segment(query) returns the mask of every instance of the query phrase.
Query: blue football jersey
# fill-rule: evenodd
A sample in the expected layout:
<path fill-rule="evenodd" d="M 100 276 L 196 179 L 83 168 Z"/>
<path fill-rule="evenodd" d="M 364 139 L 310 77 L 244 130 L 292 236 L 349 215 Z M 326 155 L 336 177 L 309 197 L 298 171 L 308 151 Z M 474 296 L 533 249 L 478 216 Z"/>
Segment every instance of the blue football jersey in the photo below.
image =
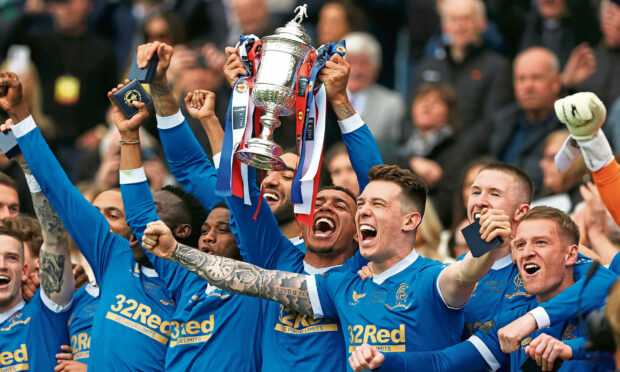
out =
<path fill-rule="evenodd" d="M 532 303 L 536 303 L 536 299 L 525 291 L 517 266 L 513 264 L 511 256 L 507 256 L 495 262 L 492 268 L 478 283 L 468 303 L 465 307 L 465 323 L 464 338 L 471 336 L 485 321 L 502 312 Z M 600 268 L 586 285 L 592 290 L 582 291 L 585 276 L 593 261 L 585 256 L 580 255 L 574 266 L 574 278 L 576 283 L 551 300 L 546 302 L 541 305 L 548 317 L 550 324 L 562 323 L 576 316 L 575 298 L 582 294 L 582 311 L 588 312 L 597 308 L 611 284 L 616 280 L 617 275 L 605 268 Z"/>
<path fill-rule="evenodd" d="M 55 354 L 61 352 L 60 346 L 68 344 L 69 338 L 66 325 L 69 314 L 68 307 L 62 309 L 47 299 L 44 303 L 42 290 L 38 290 L 28 304 L 22 302 L 5 314 L 0 314 L 0 318 L 4 319 L 0 324 L 0 371 L 52 371 L 57 364 Z"/>
<path fill-rule="evenodd" d="M 68 321 L 67 322 L 73 357 L 73 360 L 88 364 L 89 359 L 92 324 L 99 301 L 99 289 L 93 281 L 76 291 L 73 300 Z"/>
<path fill-rule="evenodd" d="M 573 319 L 553 325 L 551 327 L 535 331 L 523 340 L 519 349 L 509 355 L 502 353 L 497 333 L 499 329 L 507 325 L 514 320 L 525 314 L 536 306 L 536 301 L 518 308 L 501 313 L 485 323 L 475 334 L 470 340 L 492 369 L 496 363 L 504 365 L 509 364 L 510 370 L 515 372 L 520 371 L 521 364 L 528 358 L 525 349 L 529 343 L 541 334 L 547 334 L 559 340 L 566 341 L 573 340 L 580 337 L 584 337 L 584 330 L 580 327 L 578 319 Z M 576 372 L 581 371 L 607 371 L 608 365 L 589 362 L 581 360 L 570 360 L 564 362 L 559 370 L 565 372 L 572 371 Z M 480 340 L 484 345 L 483 347 L 477 340 Z"/>
<path fill-rule="evenodd" d="M 463 313 L 461 309 L 450 308 L 442 299 L 438 286 L 437 279 L 444 267 L 438 262 L 419 256 L 414 249 L 406 258 L 383 273 L 374 276 L 372 280 L 362 280 L 356 272 L 337 271 L 308 277 L 308 287 L 315 316 L 323 316 L 341 319 L 348 355 L 352 353 L 356 347 L 367 342 L 382 352 L 399 352 L 437 350 L 459 342 L 463 323 Z"/>
<path fill-rule="evenodd" d="M 100 291 L 100 301 L 95 314 L 91 333 L 97 337 L 91 338 L 89 368 L 90 372 L 118 370 L 147 371 L 161 371 L 164 366 L 170 331 L 170 322 L 176 306 L 166 295 L 161 281 L 153 270 L 140 267 L 135 260 L 127 239 L 111 232 L 108 222 L 98 209 L 88 202 L 72 184 L 49 148 L 31 117 L 13 128 L 22 152 L 41 189 L 61 219 L 68 232 L 91 266 Z"/>
<path fill-rule="evenodd" d="M 261 361 L 260 338 L 262 331 L 262 322 L 261 299 L 227 292 L 211 286 L 203 279 L 175 263 L 158 257 L 145 250 L 147 256 L 166 285 L 169 295 L 177 304 L 170 328 L 170 341 L 166 356 L 166 370 L 190 371 L 199 368 L 215 372 L 220 371 L 228 371 L 251 372 L 260 370 Z M 126 207 L 126 219 L 137 239 L 141 241 L 147 223 L 158 219 L 154 202 L 143 172 L 132 172 L 138 174 L 132 181 L 137 182 L 127 183 L 121 178 L 121 190 Z M 124 176 L 129 174 L 133 171 L 125 171 Z"/>
<path fill-rule="evenodd" d="M 262 370 L 272 372 L 297 370 L 318 371 L 345 371 L 346 361 L 344 342 L 339 321 L 331 319 L 312 319 L 274 302 L 263 301 L 264 330 L 262 339 L 263 361 Z M 244 261 L 266 268 L 309 274 L 314 274 L 314 268 L 306 265 L 308 271 L 304 271 L 304 245 L 292 243 L 284 237 L 267 203 L 263 200 L 258 217 L 254 219 L 260 194 L 255 184 L 255 172 L 249 172 L 248 180 L 252 205 L 245 205 L 242 199 L 234 197 L 225 198 L 231 212 L 231 229 L 235 235 Z M 158 118 L 159 133 L 172 173 L 186 191 L 194 194 L 208 210 L 219 201 L 215 195 L 216 172 L 182 116 L 177 114 L 164 119 Z M 383 163 L 371 132 L 356 114 L 342 126 L 343 139 L 350 153 L 365 152 L 365 157 L 352 156 L 352 165 L 356 172 L 361 191 L 368 182 L 367 172 L 372 166 Z M 355 259 L 346 262 L 342 269 L 357 268 L 368 262 L 358 255 Z"/>

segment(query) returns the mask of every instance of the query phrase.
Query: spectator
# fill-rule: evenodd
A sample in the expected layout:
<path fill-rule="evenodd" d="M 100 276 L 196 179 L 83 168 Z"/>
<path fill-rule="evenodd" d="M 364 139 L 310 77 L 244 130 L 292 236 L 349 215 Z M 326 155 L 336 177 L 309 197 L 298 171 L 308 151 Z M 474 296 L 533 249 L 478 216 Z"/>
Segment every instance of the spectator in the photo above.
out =
<path fill-rule="evenodd" d="M 77 141 L 84 141 L 79 137 L 95 135 L 89 129 L 104 121 L 105 111 L 109 104 L 105 93 L 108 87 L 114 85 L 117 79 L 114 55 L 106 42 L 94 36 L 88 29 L 87 19 L 92 6 L 91 0 L 63 0 L 49 3 L 49 10 L 54 23 L 53 31 L 44 33 L 25 33 L 28 25 L 27 20 L 14 26 L 5 37 L 0 49 L 4 53 L 11 44 L 19 43 L 28 45 L 31 50 L 31 58 L 37 68 L 41 82 L 44 113 L 50 117 L 56 130 L 56 135 L 52 143 L 63 166 L 75 180 L 81 153 L 73 144 Z"/>
<path fill-rule="evenodd" d="M 550 133 L 545 139 L 543 143 L 543 152 L 539 164 L 542 171 L 542 188 L 541 198 L 534 200 L 531 204 L 532 207 L 540 205 L 551 206 L 561 210 L 566 213 L 571 213 L 577 204 L 583 200 L 579 191 L 579 185 L 588 175 L 588 171 L 582 158 L 574 162 L 572 166 L 565 172 L 559 172 L 554 162 L 554 158 L 561 148 L 564 142 L 570 134 L 567 130 L 561 129 Z"/>
<path fill-rule="evenodd" d="M 602 0 L 600 10 L 600 26 L 603 36 L 603 44 L 594 50 L 586 43 L 581 44 L 573 50 L 562 74 L 562 83 L 571 93 L 581 91 L 590 91 L 594 93 L 609 107 L 614 100 L 620 96 L 620 5 L 610 0 Z"/>
<path fill-rule="evenodd" d="M 469 252 L 469 248 L 461 231 L 464 228 L 469 225 L 469 220 L 465 219 L 458 224 L 452 233 L 449 240 L 448 245 L 448 250 L 452 258 L 456 259 L 465 254 Z"/>
<path fill-rule="evenodd" d="M 454 188 L 455 180 L 461 165 L 462 156 L 457 155 L 456 135 L 460 122 L 456 92 L 449 84 L 427 82 L 419 86 L 411 107 L 412 124 L 405 129 L 410 135 L 403 137 L 407 140 L 398 150 L 398 162 L 402 167 L 407 167 L 423 179 L 429 188 L 429 195 L 437 207 L 438 213 L 444 225 L 449 226 L 450 222 L 450 204 L 444 202 L 451 199 Z"/>
<path fill-rule="evenodd" d="M 350 161 L 346 146 L 344 143 L 340 142 L 331 147 L 325 154 L 324 161 L 324 165 L 331 179 L 331 184 L 342 187 L 351 191 L 355 196 L 359 196 L 359 185 L 356 174 Z"/>
<path fill-rule="evenodd" d="M 19 213 L 19 205 L 18 190 L 17 183 L 11 178 L 4 173 L 0 172 L 0 226 L 3 220 L 10 217 L 16 217 Z"/>
<path fill-rule="evenodd" d="M 522 25 L 522 33 L 518 44 L 520 52 L 533 46 L 541 46 L 547 48 L 557 56 L 561 67 L 565 65 L 573 48 L 585 41 L 593 46 L 599 42 L 601 35 L 593 4 L 590 0 L 536 0 L 536 6 L 532 6 L 525 19 L 521 19 Z"/>
<path fill-rule="evenodd" d="M 421 256 L 442 262 L 446 262 L 447 258 L 442 255 L 439 250 L 441 239 L 441 233 L 443 229 L 440 219 L 431 200 L 427 198 L 424 216 L 416 235 L 415 244 L 416 250 Z"/>
<path fill-rule="evenodd" d="M 184 24 L 184 19 L 176 13 L 171 11 L 159 12 L 154 13 L 147 18 L 144 24 L 143 29 L 144 40 L 148 43 L 158 41 L 174 46 L 186 42 Z"/>
<path fill-rule="evenodd" d="M 260 37 L 266 36 L 274 33 L 275 29 L 272 25 L 272 21 L 269 16 L 268 6 L 265 0 L 234 0 L 230 2 L 236 15 L 242 34 L 254 34 Z M 276 25 L 277 28 L 285 25 Z"/>
<path fill-rule="evenodd" d="M 336 0 L 331 0 L 324 3 L 321 7 L 319 12 L 318 21 L 316 25 L 316 44 L 321 45 L 328 42 L 337 42 L 343 40 L 346 34 L 353 32 L 366 30 L 366 21 L 364 15 L 359 8 L 349 3 Z M 347 43 L 347 50 L 349 46 Z"/>
<path fill-rule="evenodd" d="M 510 67 L 508 61 L 500 55 L 485 48 L 483 44 L 482 36 L 486 28 L 487 22 L 484 3 L 480 0 L 446 0 L 440 8 L 441 25 L 445 40 L 443 47 L 437 50 L 436 56 L 421 61 L 414 75 L 413 84 L 414 88 L 425 81 L 445 81 L 451 83 L 455 88 L 461 101 L 460 110 L 461 117 L 464 128 L 468 128 L 481 119 L 488 116 L 512 100 L 510 77 Z"/>
<path fill-rule="evenodd" d="M 501 161 L 515 165 L 527 173 L 532 179 L 536 190 L 539 190 L 542 183 L 542 172 L 538 164 L 542 156 L 542 142 L 545 136 L 561 126 L 554 113 L 554 101 L 559 98 L 561 87 L 559 71 L 559 64 L 554 54 L 546 48 L 533 47 L 519 54 L 513 64 L 513 80 L 516 102 L 501 109 L 490 118 L 490 125 L 488 139 L 488 148 L 490 153 Z"/>
<path fill-rule="evenodd" d="M 386 163 L 392 163 L 396 158 L 395 150 L 399 140 L 400 126 L 404 116 L 405 105 L 402 99 L 397 93 L 377 84 L 377 77 L 382 65 L 381 46 L 371 34 L 359 32 L 354 32 L 344 36 L 347 48 L 346 60 L 350 65 L 349 80 L 347 86 L 347 90 L 350 102 L 358 113 L 362 116 L 373 135 L 378 145 L 383 158 Z"/>

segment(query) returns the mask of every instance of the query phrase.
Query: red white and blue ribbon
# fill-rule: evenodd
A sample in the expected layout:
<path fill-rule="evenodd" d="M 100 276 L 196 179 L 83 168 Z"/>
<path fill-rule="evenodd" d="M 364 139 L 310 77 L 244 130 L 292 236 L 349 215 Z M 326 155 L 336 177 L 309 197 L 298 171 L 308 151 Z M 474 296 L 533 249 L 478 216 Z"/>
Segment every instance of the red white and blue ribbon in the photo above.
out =
<path fill-rule="evenodd" d="M 226 117 L 226 124 L 220 164 L 216 186 L 216 194 L 223 196 L 233 195 L 244 198 L 244 204 L 252 205 L 249 195 L 247 165 L 242 163 L 234 157 L 235 151 L 243 145 L 252 135 L 254 131 L 254 125 L 247 126 L 247 122 L 254 123 L 255 107 L 250 97 L 252 78 L 255 74 L 260 62 L 260 51 L 261 41 L 254 35 L 244 35 L 236 46 L 248 73 L 238 79 L 233 88 Z"/>

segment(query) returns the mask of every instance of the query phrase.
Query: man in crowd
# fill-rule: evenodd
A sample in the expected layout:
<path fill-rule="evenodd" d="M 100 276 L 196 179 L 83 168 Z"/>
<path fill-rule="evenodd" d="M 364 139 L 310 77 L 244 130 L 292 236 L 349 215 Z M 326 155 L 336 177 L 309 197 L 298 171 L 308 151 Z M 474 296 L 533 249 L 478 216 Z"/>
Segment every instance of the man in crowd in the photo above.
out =
<path fill-rule="evenodd" d="M 438 47 L 433 57 L 421 61 L 415 73 L 413 84 L 414 89 L 421 83 L 425 81 L 443 81 L 448 82 L 457 90 L 459 101 L 459 110 L 462 123 L 465 129 L 469 128 L 480 120 L 489 116 L 512 100 L 509 63 L 504 57 L 485 48 L 483 44 L 482 36 L 487 26 L 487 18 L 485 6 L 483 0 L 445 0 L 439 9 L 442 32 L 446 41 Z"/>
<path fill-rule="evenodd" d="M 466 341 L 443 350 L 429 353 L 383 354 L 375 348 L 366 344 L 356 350 L 349 360 L 352 368 L 357 372 L 382 366 L 381 371 L 403 371 L 419 365 L 432 366 L 433 371 L 477 371 L 489 368 L 493 370 L 509 365 L 512 371 L 519 370 L 521 365 L 529 356 L 536 357 L 536 362 L 546 370 L 550 370 L 556 358 L 566 360 L 572 358 L 572 347 L 563 342 L 583 337 L 585 333 L 576 317 L 541 331 L 535 332 L 527 339 L 510 355 L 504 354 L 502 333 L 497 330 L 537 305 L 529 303 L 495 316 L 484 324 L 475 334 Z M 533 209 L 525 214 L 520 220 L 512 246 L 512 253 L 520 272 L 524 288 L 530 295 L 535 295 L 537 304 L 548 301 L 574 284 L 573 266 L 578 259 L 579 229 L 568 215 L 554 208 L 541 206 Z M 596 366 L 580 361 L 565 362 L 577 371 L 598 370 Z M 602 305 L 606 299 L 600 297 L 598 306 Z M 609 280 L 607 286 L 611 285 L 614 280 Z"/>
<path fill-rule="evenodd" d="M 18 189 L 17 184 L 15 181 L 5 174 L 0 172 L 0 226 L 5 218 L 18 216 L 19 212 L 19 206 Z"/>
<path fill-rule="evenodd" d="M 378 145 L 383 158 L 388 164 L 396 161 L 396 151 L 400 140 L 402 123 L 405 113 L 405 104 L 403 100 L 396 92 L 392 91 L 377 83 L 377 79 L 382 65 L 382 57 L 381 46 L 373 35 L 363 32 L 353 32 L 344 36 L 347 49 L 346 59 L 350 66 L 350 72 L 347 87 L 349 98 L 354 108 L 364 119 Z"/>
<path fill-rule="evenodd" d="M 190 248 L 176 243 L 166 228 L 157 221 L 148 225 L 143 238 L 143 246 L 159 256 L 171 259 L 201 276 L 215 285 L 232 291 L 273 300 L 314 318 L 329 317 L 340 319 L 349 353 L 365 339 L 371 339 L 386 350 L 401 352 L 409 350 L 431 350 L 454 344 L 460 336 L 458 328 L 462 326 L 462 308 L 469 298 L 477 282 L 487 271 L 494 258 L 493 251 L 478 259 L 468 255 L 464 260 L 444 268 L 439 263 L 420 257 L 413 248 L 416 232 L 424 211 L 426 188 L 423 182 L 409 171 L 393 166 L 380 166 L 372 167 L 369 176 L 370 182 L 357 200 L 356 233 L 362 255 L 373 262 L 373 281 L 363 281 L 356 273 L 338 270 L 314 276 L 267 270 L 245 263 L 190 252 Z M 499 220 L 491 213 L 484 211 L 481 218 L 483 237 L 490 240 L 500 236 L 506 241 L 510 232 L 509 222 Z"/>
<path fill-rule="evenodd" d="M 516 102 L 501 109 L 491 116 L 489 120 L 489 127 L 490 135 L 476 134 L 488 142 L 481 146 L 488 145 L 488 152 L 503 162 L 515 165 L 528 174 L 534 183 L 535 189 L 539 189 L 542 183 L 542 173 L 538 165 L 542 152 L 541 142 L 549 133 L 558 128 L 559 124 L 553 112 L 553 102 L 559 98 L 561 87 L 558 60 L 549 50 L 538 47 L 534 47 L 524 51 L 516 57 L 513 66 L 513 83 Z"/>

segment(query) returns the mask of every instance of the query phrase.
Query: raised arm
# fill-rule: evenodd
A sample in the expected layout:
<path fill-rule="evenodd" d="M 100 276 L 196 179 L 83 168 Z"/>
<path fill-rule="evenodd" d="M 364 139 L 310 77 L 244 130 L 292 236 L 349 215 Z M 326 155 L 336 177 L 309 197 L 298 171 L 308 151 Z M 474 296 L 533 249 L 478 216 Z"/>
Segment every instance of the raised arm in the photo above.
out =
<path fill-rule="evenodd" d="M 275 301 L 306 315 L 313 316 L 306 275 L 273 270 L 263 269 L 257 266 L 227 258 L 208 254 L 187 246 L 177 243 L 168 227 L 159 220 L 148 224 L 143 240 L 143 247 L 160 257 L 172 260 L 218 287 L 231 292 L 262 298 Z"/>
<path fill-rule="evenodd" d="M 372 134 L 358 113 L 356 113 L 348 98 L 346 87 L 348 82 L 350 66 L 340 54 L 334 54 L 319 73 L 318 78 L 325 86 L 327 98 L 336 114 L 342 135 L 352 166 L 356 173 L 361 194 L 368 182 L 368 172 L 372 167 L 383 163 L 377 144 Z"/>
<path fill-rule="evenodd" d="M 21 85 L 16 75 L 11 73 L 0 73 L 0 106 L 7 111 L 15 125 L 11 128 L 16 137 L 21 150 L 29 167 L 40 186 L 43 193 L 49 201 L 78 247 L 85 256 L 92 268 L 98 283 L 102 286 L 101 277 L 111 253 L 109 248 L 116 245 L 115 240 L 123 240 L 127 245 L 127 240 L 116 234 L 110 233 L 110 227 L 106 219 L 93 205 L 89 203 L 73 185 L 56 159 L 34 122 L 26 105 L 21 98 Z"/>
<path fill-rule="evenodd" d="M 447 305 L 455 308 L 459 308 L 465 305 L 469 299 L 475 287 L 476 283 L 482 279 L 486 274 L 495 261 L 497 254 L 502 252 L 500 248 L 497 248 L 478 258 L 473 257 L 471 253 L 467 253 L 464 259 L 451 264 L 445 268 L 439 276 L 438 281 L 440 291 L 443 298 Z M 509 243 L 511 230 L 509 217 L 501 210 L 493 209 L 484 209 L 480 219 L 481 230 L 480 228 L 481 237 L 488 243 L 496 237 L 501 237 L 504 243 L 502 247 Z"/>
<path fill-rule="evenodd" d="M 22 155 L 18 155 L 17 160 L 25 175 L 30 189 L 35 212 L 40 223 L 43 239 L 39 257 L 40 270 L 39 275 L 42 290 L 51 301 L 62 307 L 68 305 L 72 300 L 75 287 L 70 255 L 70 251 L 67 232 L 62 222 L 43 193 L 27 165 Z"/>

